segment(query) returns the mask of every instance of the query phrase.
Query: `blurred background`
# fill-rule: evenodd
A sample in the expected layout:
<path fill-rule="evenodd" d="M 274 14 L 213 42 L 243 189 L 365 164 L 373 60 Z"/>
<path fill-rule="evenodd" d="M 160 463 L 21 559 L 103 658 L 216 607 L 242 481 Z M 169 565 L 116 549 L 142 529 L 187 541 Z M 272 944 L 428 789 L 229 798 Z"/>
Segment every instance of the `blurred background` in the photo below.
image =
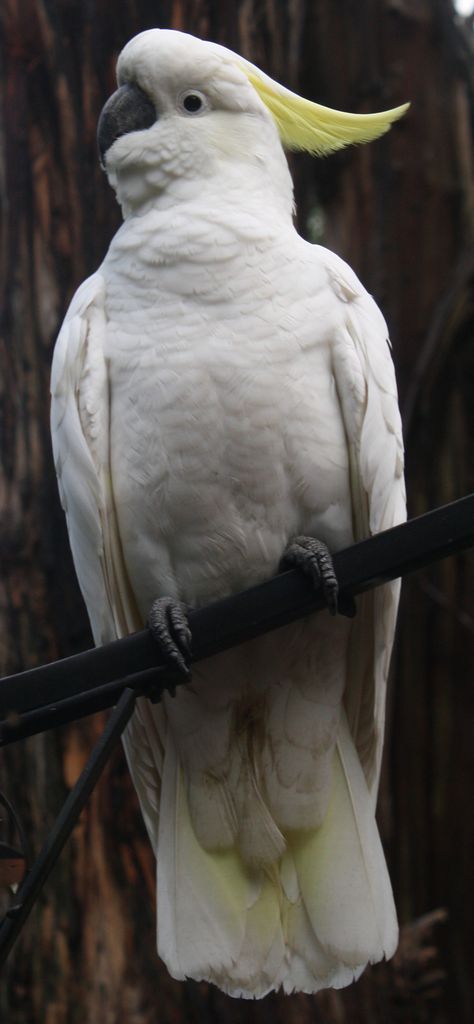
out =
<path fill-rule="evenodd" d="M 384 311 L 391 332 L 405 428 L 409 514 L 415 515 L 473 491 L 474 373 L 473 3 L 444 0 L 134 0 L 3 0 L 0 15 L 1 82 L 0 227 L 0 427 L 0 674 L 12 673 L 87 648 L 92 640 L 74 574 L 54 476 L 49 437 L 49 373 L 54 341 L 71 295 L 81 281 L 98 267 L 121 215 L 97 161 L 95 134 L 99 111 L 113 88 L 116 54 L 133 34 L 153 26 L 182 29 L 232 47 L 297 92 L 333 107 L 364 112 L 412 101 L 410 113 L 381 141 L 319 161 L 302 155 L 291 157 L 301 233 L 335 250 L 351 264 Z M 467 1022 L 474 1019 L 472 954 L 474 949 L 473 682 L 474 646 L 474 557 L 470 552 L 405 580 L 390 693 L 387 746 L 378 814 L 403 928 L 400 952 L 390 965 L 378 965 L 348 990 L 311 996 L 270 997 L 256 1004 L 231 1000 L 205 984 L 179 984 L 169 978 L 155 954 L 154 864 L 121 752 L 116 754 L 88 805 L 8 964 L 0 994 L 0 1008 L 9 1024 L 173 1024 L 177 1022 L 326 1022 Z M 2 758 L 0 788 L 17 804 L 36 852 L 104 724 L 100 716 L 10 747 Z"/>

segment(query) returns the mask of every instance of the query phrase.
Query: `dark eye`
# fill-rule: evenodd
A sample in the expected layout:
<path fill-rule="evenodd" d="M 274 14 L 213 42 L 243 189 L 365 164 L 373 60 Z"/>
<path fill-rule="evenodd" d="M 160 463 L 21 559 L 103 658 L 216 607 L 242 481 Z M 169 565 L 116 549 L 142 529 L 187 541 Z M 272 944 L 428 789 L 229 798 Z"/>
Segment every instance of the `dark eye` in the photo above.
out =
<path fill-rule="evenodd" d="M 183 106 L 185 110 L 189 113 L 195 113 L 201 109 L 202 105 L 202 100 L 200 96 L 194 93 L 189 93 L 183 100 Z"/>
<path fill-rule="evenodd" d="M 181 108 L 187 115 L 197 115 L 204 111 L 207 107 L 207 102 L 205 97 L 198 90 L 189 90 L 181 95 L 179 102 Z"/>

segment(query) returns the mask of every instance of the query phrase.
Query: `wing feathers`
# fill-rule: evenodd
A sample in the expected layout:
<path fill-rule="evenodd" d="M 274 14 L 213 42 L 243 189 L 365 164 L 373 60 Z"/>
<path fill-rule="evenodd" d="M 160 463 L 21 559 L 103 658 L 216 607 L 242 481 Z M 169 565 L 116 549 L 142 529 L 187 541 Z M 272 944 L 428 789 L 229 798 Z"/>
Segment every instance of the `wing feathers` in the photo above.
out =
<path fill-rule="evenodd" d="M 88 611 L 96 643 L 102 643 L 142 627 L 127 575 L 116 520 L 109 465 L 110 414 L 107 371 L 104 353 L 106 326 L 104 307 L 104 281 L 98 272 L 82 284 L 72 300 L 55 347 L 51 380 L 51 422 L 53 449 L 61 499 L 67 517 L 69 537 L 76 571 Z"/>
<path fill-rule="evenodd" d="M 403 442 L 394 369 L 389 348 L 386 324 L 380 311 L 350 269 L 332 253 L 323 250 L 331 287 L 341 303 L 341 325 L 333 346 L 333 370 L 349 447 L 354 536 L 356 540 L 390 527 L 406 519 L 405 488 L 403 474 Z M 386 684 L 395 626 L 400 584 L 392 583 L 358 600 L 358 615 L 354 621 L 349 650 L 349 681 L 345 701 L 350 726 L 371 793 L 371 806 L 375 806 L 382 754 Z"/>

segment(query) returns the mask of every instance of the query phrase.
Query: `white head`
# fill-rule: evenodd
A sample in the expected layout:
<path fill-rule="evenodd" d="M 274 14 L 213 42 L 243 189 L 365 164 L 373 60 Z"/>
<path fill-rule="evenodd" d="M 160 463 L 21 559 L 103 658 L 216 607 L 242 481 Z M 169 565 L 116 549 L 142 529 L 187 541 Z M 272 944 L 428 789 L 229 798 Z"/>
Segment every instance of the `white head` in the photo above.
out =
<path fill-rule="evenodd" d="M 139 34 L 127 44 L 120 55 L 117 67 L 118 89 L 105 106 L 98 125 L 98 138 L 101 160 L 126 216 L 166 192 L 177 200 L 198 190 L 239 184 L 267 201 L 275 195 L 290 213 L 292 206 L 292 185 L 281 144 L 324 154 L 354 141 L 367 141 L 386 131 L 395 118 L 401 116 L 406 107 L 375 115 L 342 114 L 302 99 L 271 80 L 250 63 L 224 47 L 177 31 L 154 29 Z"/>

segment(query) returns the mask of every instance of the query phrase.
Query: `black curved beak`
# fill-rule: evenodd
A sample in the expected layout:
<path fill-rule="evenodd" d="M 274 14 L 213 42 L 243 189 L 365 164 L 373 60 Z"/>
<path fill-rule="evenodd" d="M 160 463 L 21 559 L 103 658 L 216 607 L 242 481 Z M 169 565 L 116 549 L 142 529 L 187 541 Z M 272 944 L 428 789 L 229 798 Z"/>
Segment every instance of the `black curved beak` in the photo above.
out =
<path fill-rule="evenodd" d="M 97 137 L 101 166 L 105 167 L 104 160 L 106 152 L 116 140 L 127 133 L 147 129 L 157 120 L 157 115 L 154 105 L 142 89 L 133 84 L 125 84 L 116 90 L 105 104 L 100 115 L 97 131 Z"/>

